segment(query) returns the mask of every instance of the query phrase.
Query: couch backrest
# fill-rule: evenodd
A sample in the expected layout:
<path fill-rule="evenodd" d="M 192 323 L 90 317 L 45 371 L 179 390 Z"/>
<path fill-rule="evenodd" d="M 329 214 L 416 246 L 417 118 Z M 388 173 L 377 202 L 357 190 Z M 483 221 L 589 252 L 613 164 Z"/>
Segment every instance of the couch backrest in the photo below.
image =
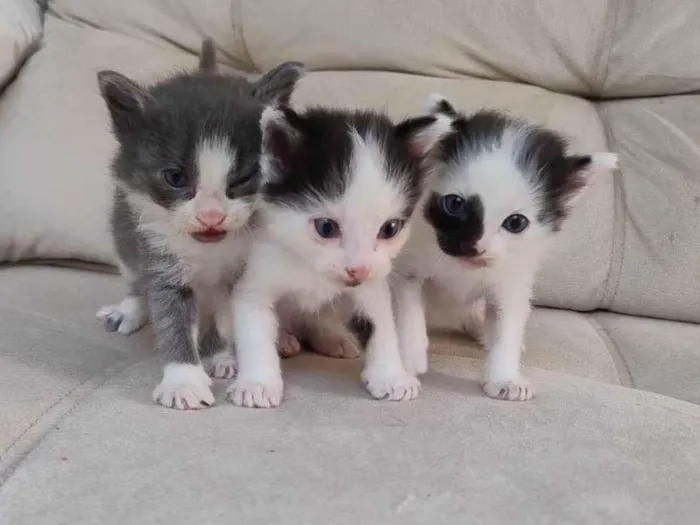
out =
<path fill-rule="evenodd" d="M 536 294 L 539 304 L 578 309 L 606 308 L 626 313 L 700 322 L 700 120 L 700 63 L 700 3 L 696 0 L 503 0 L 488 2 L 480 0 L 355 0 L 348 2 L 321 0 L 53 0 L 51 11 L 64 20 L 129 36 L 161 47 L 196 52 L 204 36 L 214 37 L 225 63 L 243 70 L 265 70 L 285 60 L 301 60 L 313 72 L 303 81 L 295 102 L 301 104 L 317 102 L 388 107 L 395 117 L 419 111 L 427 93 L 442 89 L 467 111 L 483 106 L 502 107 L 565 132 L 579 151 L 608 148 L 621 154 L 621 170 L 587 195 L 545 264 Z"/>

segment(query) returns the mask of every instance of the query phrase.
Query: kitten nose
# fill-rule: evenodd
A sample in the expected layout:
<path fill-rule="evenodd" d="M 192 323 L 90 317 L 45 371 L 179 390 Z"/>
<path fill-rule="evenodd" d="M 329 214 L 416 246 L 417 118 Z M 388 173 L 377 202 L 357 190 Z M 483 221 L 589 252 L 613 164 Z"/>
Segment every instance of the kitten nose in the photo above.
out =
<path fill-rule="evenodd" d="M 369 277 L 370 271 L 367 266 L 358 266 L 354 267 L 350 267 L 345 269 L 348 276 L 351 281 L 359 283 L 365 281 Z"/>
<path fill-rule="evenodd" d="M 225 214 L 217 210 L 204 210 L 197 213 L 196 218 L 202 225 L 212 228 L 218 226 L 222 224 L 226 218 Z"/>

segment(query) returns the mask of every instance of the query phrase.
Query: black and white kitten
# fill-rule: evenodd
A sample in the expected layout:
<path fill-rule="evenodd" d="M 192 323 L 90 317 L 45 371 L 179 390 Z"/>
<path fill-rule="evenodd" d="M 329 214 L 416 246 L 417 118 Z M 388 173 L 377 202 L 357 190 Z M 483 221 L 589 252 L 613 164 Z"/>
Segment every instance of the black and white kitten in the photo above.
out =
<path fill-rule="evenodd" d="M 276 312 L 302 311 L 299 315 L 315 318 L 320 310 L 347 303 L 372 321 L 374 329 L 368 344 L 363 379 L 371 395 L 378 399 L 407 400 L 417 396 L 420 381 L 406 373 L 402 365 L 392 313 L 388 279 L 393 260 L 408 237 L 410 217 L 421 194 L 424 175 L 420 159 L 433 143 L 422 138 L 425 134 L 439 138 L 432 122 L 409 122 L 395 125 L 383 114 L 367 111 L 348 111 L 314 108 L 299 114 L 288 108 L 269 107 L 263 112 L 261 123 L 263 134 L 261 170 L 266 181 L 259 210 L 259 226 L 246 270 L 234 290 L 233 301 L 234 336 L 238 355 L 238 374 L 227 393 L 234 405 L 249 407 L 273 407 L 279 405 L 283 396 L 283 381 L 275 345 L 279 319 Z"/>
<path fill-rule="evenodd" d="M 98 73 L 99 88 L 111 115 L 113 131 L 118 141 L 118 150 L 111 166 L 115 187 L 111 223 L 116 250 L 130 291 L 119 305 L 105 307 L 97 313 L 107 330 L 128 334 L 139 329 L 151 318 L 158 348 L 166 360 L 162 382 L 154 390 L 153 399 L 165 406 L 180 409 L 195 409 L 214 404 L 209 375 L 230 379 L 235 373 L 235 361 L 231 346 L 230 293 L 249 252 L 251 239 L 248 224 L 257 202 L 261 179 L 259 169 L 261 135 L 259 123 L 265 103 L 286 103 L 301 72 L 300 63 L 283 63 L 254 83 L 217 72 L 213 43 L 204 41 L 199 70 L 177 75 L 147 88 L 112 70 Z M 206 372 L 202 358 L 210 358 Z"/>
<path fill-rule="evenodd" d="M 511 400 L 528 400 L 535 391 L 519 371 L 525 326 L 528 319 L 534 280 L 542 255 L 568 215 L 570 207 L 583 188 L 616 167 L 618 157 L 612 153 L 597 153 L 589 155 L 567 155 L 565 140 L 554 132 L 494 112 L 482 111 L 468 117 L 458 112 L 443 98 L 433 98 L 431 114 L 416 120 L 441 121 L 451 129 L 433 148 L 429 159 L 432 175 L 420 207 L 411 236 L 395 265 L 396 278 L 391 280 L 399 341 L 406 370 L 413 376 L 427 371 L 428 340 L 424 310 L 424 298 L 433 317 L 443 317 L 441 324 L 475 329 L 487 350 L 482 381 L 483 390 L 489 397 Z"/>

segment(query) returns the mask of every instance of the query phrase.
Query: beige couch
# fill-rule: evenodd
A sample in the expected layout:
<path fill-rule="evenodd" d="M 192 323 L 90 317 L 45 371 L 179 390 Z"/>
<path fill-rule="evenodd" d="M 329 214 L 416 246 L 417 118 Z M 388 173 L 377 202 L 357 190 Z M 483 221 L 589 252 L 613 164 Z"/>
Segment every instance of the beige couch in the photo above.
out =
<path fill-rule="evenodd" d="M 0 97 L 0 261 L 0 323 L 0 525 L 190 523 L 385 524 L 700 524 L 700 357 L 700 245 L 700 94 L 700 28 L 700 4 L 695 0 L 541 0 L 341 1 L 319 0 L 55 0 L 46 15 L 44 42 Z M 130 338 L 104 333 L 93 317 L 97 309 L 123 293 L 118 276 L 103 271 L 115 262 L 105 222 L 110 188 L 106 165 L 114 146 L 94 78 L 97 70 L 109 67 L 147 81 L 194 62 L 203 36 L 215 38 L 224 64 L 244 72 L 262 71 L 284 60 L 302 60 L 311 71 L 301 84 L 294 104 L 323 103 L 385 107 L 396 117 L 420 112 L 428 93 L 441 92 L 465 110 L 495 106 L 565 132 L 576 151 L 617 151 L 622 169 L 587 192 L 542 271 L 524 359 L 539 391 L 530 403 L 511 403 L 485 398 L 475 380 L 483 350 L 451 334 L 435 335 L 431 363 L 420 399 L 405 404 L 371 401 L 358 383 L 359 363 L 304 355 L 284 362 L 288 388 L 283 406 L 273 411 L 238 409 L 223 401 L 224 382 L 215 384 L 219 404 L 207 412 L 183 413 L 153 405 L 149 397 L 160 372 L 148 329 Z"/>

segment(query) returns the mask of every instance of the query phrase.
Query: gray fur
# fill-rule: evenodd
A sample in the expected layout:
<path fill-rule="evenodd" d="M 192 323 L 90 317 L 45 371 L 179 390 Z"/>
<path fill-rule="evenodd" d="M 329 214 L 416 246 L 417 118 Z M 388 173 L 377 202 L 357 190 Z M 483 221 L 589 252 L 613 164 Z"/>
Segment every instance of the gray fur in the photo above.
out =
<path fill-rule="evenodd" d="M 214 311 L 199 309 L 197 297 L 209 295 L 211 290 L 200 290 L 185 272 L 185 263 L 164 238 L 157 238 L 139 228 L 139 213 L 130 202 L 129 196 L 145 197 L 165 209 L 171 209 L 193 197 L 198 177 L 195 155 L 196 146 L 205 140 L 228 144 L 237 155 L 235 166 L 227 178 L 227 198 L 243 199 L 251 205 L 261 183 L 259 172 L 260 136 L 259 123 L 264 104 L 287 99 L 302 71 L 297 63 L 280 66 L 256 82 L 217 73 L 214 43 L 208 40 L 203 43 L 199 70 L 174 76 L 147 88 L 114 71 L 103 71 L 98 74 L 99 87 L 110 114 L 113 131 L 120 145 L 112 163 L 112 175 L 116 185 L 111 216 L 113 238 L 119 259 L 131 275 L 127 276 L 130 295 L 146 297 L 158 349 L 168 362 L 197 364 L 201 359 L 226 347 L 226 340 L 216 327 Z M 164 171 L 174 168 L 188 174 L 189 186 L 177 190 L 164 181 Z M 218 289 L 229 291 L 240 270 L 233 264 L 219 278 Z M 108 316 L 104 321 L 106 330 L 116 330 L 122 320 L 117 316 Z M 198 325 L 198 345 L 193 340 L 194 322 Z M 229 232 L 227 239 L 245 233 Z M 210 250 L 210 246 L 202 245 L 201 250 Z M 231 261 L 242 254 L 231 254 Z"/>

